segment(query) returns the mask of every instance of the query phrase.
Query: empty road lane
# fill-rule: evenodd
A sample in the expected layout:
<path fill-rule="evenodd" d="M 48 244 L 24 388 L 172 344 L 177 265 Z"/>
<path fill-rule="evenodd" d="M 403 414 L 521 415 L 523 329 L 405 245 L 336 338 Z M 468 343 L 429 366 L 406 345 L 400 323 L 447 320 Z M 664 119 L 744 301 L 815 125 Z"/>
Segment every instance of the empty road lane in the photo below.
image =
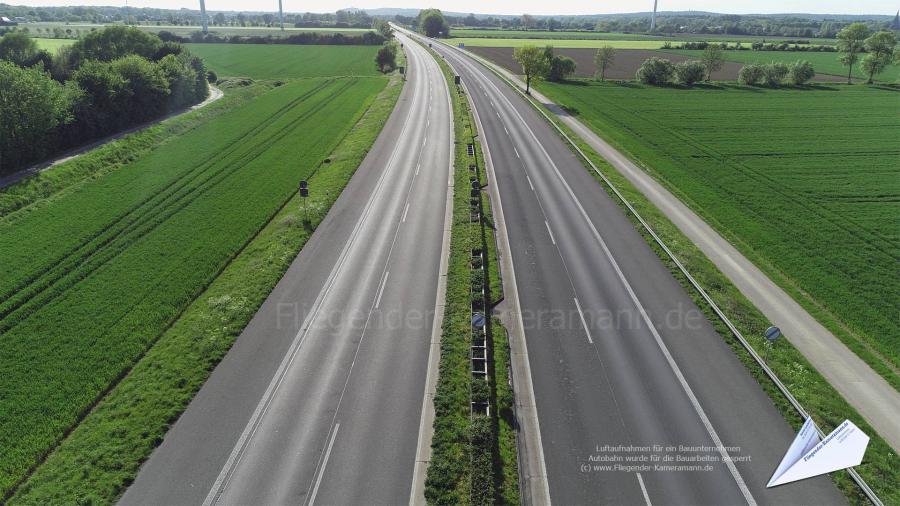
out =
<path fill-rule="evenodd" d="M 446 83 L 436 63 L 420 46 L 407 43 L 408 79 L 397 107 L 356 175 L 292 266 L 126 492 L 120 504 L 404 504 L 410 501 L 442 258 L 449 174 L 452 152 L 452 122 Z"/>
<path fill-rule="evenodd" d="M 519 309 L 527 346 L 550 497 L 557 504 L 840 504 L 846 502 L 826 476 L 769 490 L 764 487 L 795 434 L 772 403 L 628 219 L 541 116 L 502 80 L 455 48 L 433 44 L 462 77 L 478 114 L 486 156 L 495 173 L 518 291 Z M 525 469 L 525 476 L 540 476 L 540 469 Z"/>

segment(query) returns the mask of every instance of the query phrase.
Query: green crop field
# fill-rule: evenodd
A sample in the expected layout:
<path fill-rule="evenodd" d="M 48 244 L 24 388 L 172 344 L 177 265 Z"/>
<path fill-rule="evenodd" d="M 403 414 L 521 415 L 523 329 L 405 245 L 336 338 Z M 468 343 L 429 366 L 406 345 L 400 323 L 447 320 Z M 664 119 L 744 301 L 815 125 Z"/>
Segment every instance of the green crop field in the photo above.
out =
<path fill-rule="evenodd" d="M 63 39 L 41 38 L 34 38 L 35 42 L 37 43 L 39 48 L 48 51 L 52 54 L 61 47 L 70 45 L 75 41 L 71 39 Z"/>
<path fill-rule="evenodd" d="M 723 41 L 748 43 L 765 40 L 771 42 L 790 39 L 783 37 L 769 37 L 730 35 L 694 34 L 681 34 L 668 36 L 659 34 L 653 35 L 633 33 L 579 31 L 532 31 L 452 28 L 450 37 L 469 38 L 489 38 L 512 39 L 516 38 L 535 39 L 576 39 L 622 41 L 645 41 L 649 40 L 678 42 L 683 41 Z M 811 44 L 835 44 L 835 39 L 808 39 Z"/>
<path fill-rule="evenodd" d="M 221 44 L 185 44 L 191 52 L 203 58 L 208 67 L 216 72 L 219 76 L 248 77 L 256 79 L 317 77 L 324 76 L 374 76 L 379 74 L 374 61 L 378 46 L 344 46 Z"/>
<path fill-rule="evenodd" d="M 776 51 L 746 51 L 724 51 L 725 60 L 741 63 L 762 63 L 781 62 L 790 63 L 801 59 L 810 61 L 817 73 L 843 76 L 847 76 L 848 68 L 838 61 L 839 53 L 833 52 L 798 52 Z M 876 80 L 887 82 L 894 82 L 900 79 L 900 65 L 892 64 L 883 73 L 876 77 Z M 695 50 L 672 50 L 668 49 L 664 52 L 700 57 L 703 51 Z M 858 63 L 853 70 L 853 77 L 861 79 L 866 77 Z"/>
<path fill-rule="evenodd" d="M 261 27 L 217 26 L 210 25 L 208 33 L 224 36 L 238 35 L 243 36 L 261 36 L 284 37 L 303 32 L 338 33 L 349 35 L 355 35 L 372 30 L 363 28 L 333 28 L 329 27 L 313 28 L 297 28 L 286 25 L 284 31 L 277 27 Z M 94 30 L 100 30 L 113 24 L 45 22 L 36 23 L 30 23 L 26 26 L 33 35 L 38 36 L 42 34 L 50 35 L 56 27 L 64 31 L 69 30 L 68 37 Z M 201 26 L 140 25 L 136 25 L 136 28 L 153 33 L 157 33 L 161 31 L 168 31 L 177 35 L 185 37 L 201 30 Z"/>
<path fill-rule="evenodd" d="M 157 338 L 214 279 L 296 191 L 298 180 L 309 178 L 386 85 L 385 78 L 304 79 L 284 84 L 173 138 L 115 170 L 84 181 L 49 198 L 0 217 L 0 372 L 0 496 L 6 493 L 153 344 Z"/>
<path fill-rule="evenodd" d="M 645 87 L 634 84 L 609 84 L 581 81 L 576 84 L 541 83 L 540 87 L 553 100 L 571 109 L 603 136 L 633 156 L 797 298 L 824 312 L 847 344 L 886 376 L 900 365 L 900 323 L 896 318 L 900 298 L 896 274 L 900 251 L 900 185 L 897 162 L 900 155 L 900 92 L 892 88 L 838 85 L 822 86 L 815 89 L 764 89 L 730 86 L 688 89 Z"/>

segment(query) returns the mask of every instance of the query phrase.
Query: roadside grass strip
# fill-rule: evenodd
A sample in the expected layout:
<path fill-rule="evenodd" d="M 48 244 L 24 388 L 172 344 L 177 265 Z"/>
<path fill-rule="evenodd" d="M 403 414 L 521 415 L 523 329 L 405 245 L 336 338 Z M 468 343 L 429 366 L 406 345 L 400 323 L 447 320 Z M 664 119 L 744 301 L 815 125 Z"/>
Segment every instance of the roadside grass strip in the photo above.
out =
<path fill-rule="evenodd" d="M 388 81 L 379 77 L 344 79 L 311 79 L 285 84 L 182 132 L 136 159 L 53 195 L 48 202 L 28 206 L 0 218 L 0 392 L 0 448 L 0 493 L 8 495 L 84 417 L 84 421 L 12 501 L 41 503 L 76 502 L 91 497 L 106 503 L 115 499 L 233 341 L 303 244 L 308 233 L 284 207 L 295 195 L 298 180 L 319 177 L 334 188 L 330 199 L 336 198 L 377 134 L 383 120 L 343 141 L 348 163 L 317 171 L 321 163 L 345 138 Z M 316 209 L 323 214 L 331 204 L 329 200 Z"/>
<path fill-rule="evenodd" d="M 871 438 L 864 462 L 854 468 L 885 504 L 900 504 L 900 466 L 896 465 L 898 455 L 785 338 L 773 346 L 763 335 L 771 323 L 664 214 L 625 178 L 565 125 L 547 112 L 552 122 L 566 134 L 616 188 L 641 216 L 715 302 L 758 353 L 767 355 L 766 362 L 825 433 L 830 432 L 848 418 Z M 586 168 L 604 189 L 620 206 L 651 247 L 683 286 L 729 346 L 770 397 L 778 410 L 793 427 L 799 428 L 804 422 L 789 400 L 785 398 L 759 365 L 727 327 L 615 193 L 587 163 L 583 162 Z M 851 504 L 860 506 L 872 504 L 845 470 L 829 474 Z"/>
<path fill-rule="evenodd" d="M 282 45 L 278 44 L 203 44 L 184 44 L 191 53 L 202 57 L 208 68 L 215 71 L 219 77 L 247 77 L 255 79 L 282 79 L 343 76 L 380 76 L 374 60 L 379 46 Z"/>
<path fill-rule="evenodd" d="M 441 352 L 438 382 L 434 401 L 435 413 L 432 455 L 427 472 L 425 493 L 428 504 L 519 504 L 518 471 L 512 389 L 509 384 L 509 344 L 505 330 L 497 319 L 490 317 L 491 310 L 503 297 L 490 203 L 483 189 L 475 191 L 473 184 L 480 187 L 492 183 L 485 178 L 484 161 L 467 98 L 461 87 L 450 85 L 454 118 L 455 148 L 453 211 L 445 315 L 442 327 Z M 488 316 L 484 331 L 473 329 L 472 319 L 474 311 Z M 449 84 L 453 82 L 453 74 L 443 60 L 433 52 Z"/>
<path fill-rule="evenodd" d="M 579 81 L 575 84 L 544 83 L 539 86 L 551 99 L 578 115 L 591 128 L 636 161 L 733 244 L 891 384 L 900 389 L 900 321 L 896 318 L 900 300 L 896 269 L 900 256 L 900 180 L 897 176 L 897 161 L 900 154 L 900 103 L 897 89 L 842 85 L 817 86 L 812 89 L 760 89 L 737 86 L 685 89 Z"/>

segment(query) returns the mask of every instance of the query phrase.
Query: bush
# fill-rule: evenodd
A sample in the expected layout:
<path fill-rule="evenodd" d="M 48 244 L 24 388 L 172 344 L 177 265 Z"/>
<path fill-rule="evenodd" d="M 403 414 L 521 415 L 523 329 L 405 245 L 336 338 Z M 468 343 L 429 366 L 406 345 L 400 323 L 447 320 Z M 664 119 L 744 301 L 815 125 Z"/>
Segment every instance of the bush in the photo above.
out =
<path fill-rule="evenodd" d="M 780 62 L 774 62 L 764 66 L 764 80 L 766 85 L 772 87 L 776 87 L 780 85 L 788 75 L 789 71 L 787 64 Z"/>
<path fill-rule="evenodd" d="M 575 72 L 576 68 L 576 62 L 569 57 L 556 55 L 551 58 L 547 79 L 549 81 L 559 82 L 564 80 Z"/>
<path fill-rule="evenodd" d="M 664 85 L 671 81 L 674 71 L 674 67 L 671 60 L 652 57 L 644 61 L 636 73 L 636 78 L 641 82 L 645 84 L 658 85 Z"/>
<path fill-rule="evenodd" d="M 217 73 L 213 70 L 209 70 L 207 71 L 207 75 L 206 77 L 208 82 L 214 84 L 218 82 L 218 78 Z"/>
<path fill-rule="evenodd" d="M 763 80 L 765 76 L 765 70 L 763 65 L 757 64 L 748 64 L 743 66 L 739 72 L 738 81 L 743 84 L 754 86 L 759 85 Z"/>
<path fill-rule="evenodd" d="M 674 64 L 674 73 L 677 81 L 683 84 L 691 85 L 704 79 L 706 72 L 706 68 L 702 61 L 691 60 Z"/>
<path fill-rule="evenodd" d="M 789 70 L 788 77 L 791 83 L 795 85 L 803 85 L 815 77 L 815 72 L 811 62 L 804 60 L 799 60 L 789 65 Z"/>
<path fill-rule="evenodd" d="M 386 73 L 393 71 L 396 67 L 396 46 L 392 43 L 385 43 L 378 51 L 375 58 L 375 62 L 378 68 L 381 72 Z"/>

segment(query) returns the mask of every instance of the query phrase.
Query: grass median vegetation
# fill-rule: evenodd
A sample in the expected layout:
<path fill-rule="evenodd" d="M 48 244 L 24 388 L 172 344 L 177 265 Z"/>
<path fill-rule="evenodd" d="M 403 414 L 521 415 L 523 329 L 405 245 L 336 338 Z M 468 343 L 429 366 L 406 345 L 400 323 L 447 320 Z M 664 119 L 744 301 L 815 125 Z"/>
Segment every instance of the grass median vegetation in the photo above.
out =
<path fill-rule="evenodd" d="M 429 504 L 519 504 L 518 473 L 512 390 L 507 380 L 509 372 L 509 347 L 506 332 L 498 320 L 489 317 L 484 336 L 487 364 L 485 377 L 473 375 L 473 344 L 481 339 L 472 326 L 473 303 L 486 313 L 503 297 L 490 204 L 483 190 L 477 198 L 472 193 L 473 177 L 480 185 L 491 184 L 486 179 L 483 158 L 469 105 L 461 87 L 451 85 L 451 99 L 454 117 L 455 145 L 453 211 L 445 313 L 442 329 L 440 366 L 435 403 L 434 435 L 432 441 L 432 455 L 426 478 L 426 499 Z M 440 57 L 436 56 L 448 83 L 453 83 L 453 74 Z M 487 416 L 471 404 L 485 402 L 490 406 Z M 470 143 L 474 148 L 474 157 L 467 150 Z M 473 257 L 473 250 L 481 251 Z"/>

